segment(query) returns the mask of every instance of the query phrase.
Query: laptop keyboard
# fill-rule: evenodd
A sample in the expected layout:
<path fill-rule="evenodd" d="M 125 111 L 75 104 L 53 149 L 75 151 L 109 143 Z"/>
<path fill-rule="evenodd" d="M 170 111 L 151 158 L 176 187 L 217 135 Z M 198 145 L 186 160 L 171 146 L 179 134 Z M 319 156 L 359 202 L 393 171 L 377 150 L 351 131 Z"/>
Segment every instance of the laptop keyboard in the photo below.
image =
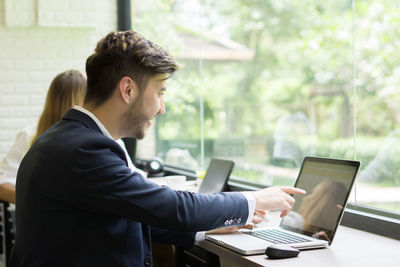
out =
<path fill-rule="evenodd" d="M 266 230 L 261 230 L 245 232 L 244 233 L 260 238 L 269 242 L 276 243 L 284 244 L 297 243 L 310 241 L 309 239 L 303 238 L 275 229 L 264 229 Z"/>

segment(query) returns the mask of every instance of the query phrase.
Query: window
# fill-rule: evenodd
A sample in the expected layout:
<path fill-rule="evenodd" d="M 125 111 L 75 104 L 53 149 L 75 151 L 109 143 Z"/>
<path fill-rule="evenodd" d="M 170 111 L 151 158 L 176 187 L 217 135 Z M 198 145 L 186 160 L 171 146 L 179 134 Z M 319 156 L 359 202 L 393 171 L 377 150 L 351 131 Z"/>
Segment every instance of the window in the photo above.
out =
<path fill-rule="evenodd" d="M 361 160 L 362 166 L 350 202 L 393 212 L 400 212 L 400 54 L 396 48 L 400 46 L 400 5 L 397 0 L 377 1 L 354 1 L 345 0 L 333 1 L 265 1 L 223 0 L 155 1 L 135 2 L 134 28 L 150 39 L 168 49 L 178 60 L 181 70 L 169 83 L 166 95 L 166 114 L 158 118 L 154 131 L 155 141 L 154 155 L 163 158 L 166 164 L 177 165 L 194 170 L 204 170 L 212 157 L 224 157 L 235 161 L 234 176 L 237 180 L 265 185 L 293 185 L 303 158 L 307 155 Z"/>

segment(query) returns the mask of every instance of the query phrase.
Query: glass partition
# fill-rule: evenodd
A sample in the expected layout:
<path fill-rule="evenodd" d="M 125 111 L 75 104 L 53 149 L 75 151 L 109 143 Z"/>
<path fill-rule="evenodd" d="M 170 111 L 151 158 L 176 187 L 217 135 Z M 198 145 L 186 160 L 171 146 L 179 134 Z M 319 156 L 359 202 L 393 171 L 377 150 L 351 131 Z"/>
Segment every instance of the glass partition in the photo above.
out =
<path fill-rule="evenodd" d="M 362 166 L 351 201 L 356 203 L 400 212 L 400 136 L 398 129 L 400 119 L 399 102 L 400 71 L 398 47 L 400 40 L 400 7 L 396 0 L 382 1 L 290 1 L 274 0 L 268 1 L 222 0 L 154 1 L 135 1 L 134 29 L 167 49 L 176 57 L 181 69 L 169 82 L 166 96 L 166 113 L 157 119 L 153 137 L 155 141 L 153 155 L 162 158 L 165 163 L 198 171 L 205 170 L 212 157 L 227 158 L 235 161 L 234 178 L 264 185 L 293 185 L 303 158 L 307 155 L 361 160 Z"/>

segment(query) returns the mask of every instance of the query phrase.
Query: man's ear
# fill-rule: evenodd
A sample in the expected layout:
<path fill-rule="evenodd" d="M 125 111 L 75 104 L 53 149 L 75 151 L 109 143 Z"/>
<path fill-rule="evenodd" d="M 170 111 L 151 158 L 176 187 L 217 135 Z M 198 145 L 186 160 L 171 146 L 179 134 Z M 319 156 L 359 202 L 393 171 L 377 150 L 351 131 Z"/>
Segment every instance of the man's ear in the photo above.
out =
<path fill-rule="evenodd" d="M 130 77 L 126 76 L 124 76 L 119 82 L 118 86 L 119 92 L 123 101 L 127 104 L 131 103 L 134 99 L 135 100 L 138 95 L 139 91 L 139 89 L 135 81 L 133 81 Z"/>

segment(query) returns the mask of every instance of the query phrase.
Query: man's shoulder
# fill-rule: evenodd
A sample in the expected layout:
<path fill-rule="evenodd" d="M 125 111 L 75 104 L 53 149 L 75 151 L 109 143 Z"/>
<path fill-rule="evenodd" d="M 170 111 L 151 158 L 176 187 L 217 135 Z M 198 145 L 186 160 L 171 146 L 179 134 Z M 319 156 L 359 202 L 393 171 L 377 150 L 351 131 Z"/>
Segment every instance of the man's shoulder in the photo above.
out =
<path fill-rule="evenodd" d="M 27 160 L 32 163 L 37 161 L 44 162 L 49 165 L 57 167 L 58 171 L 62 169 L 69 173 L 71 169 L 75 170 L 90 170 L 101 165 L 106 165 L 112 162 L 122 162 L 126 159 L 122 148 L 113 140 L 94 130 L 84 126 L 78 122 L 72 121 L 67 122 L 60 122 L 59 125 L 55 125 L 51 130 L 41 135 L 28 153 Z"/>
<path fill-rule="evenodd" d="M 54 128 L 54 132 L 50 132 L 49 135 L 52 136 L 55 142 L 62 142 L 66 145 L 81 146 L 87 146 L 91 144 L 105 145 L 110 146 L 114 146 L 119 147 L 119 145 L 112 139 L 106 136 L 100 132 L 95 129 L 90 128 L 78 122 L 71 121 L 64 124 L 60 124 L 59 127 Z"/>
<path fill-rule="evenodd" d="M 71 156 L 77 151 L 91 151 L 107 149 L 115 152 L 119 154 L 123 152 L 119 145 L 112 139 L 104 135 L 96 129 L 91 128 L 81 122 L 73 120 L 62 120 L 57 123 L 40 136 L 32 148 L 37 151 L 46 151 L 52 154 L 60 154 L 61 157 L 66 157 Z"/>

